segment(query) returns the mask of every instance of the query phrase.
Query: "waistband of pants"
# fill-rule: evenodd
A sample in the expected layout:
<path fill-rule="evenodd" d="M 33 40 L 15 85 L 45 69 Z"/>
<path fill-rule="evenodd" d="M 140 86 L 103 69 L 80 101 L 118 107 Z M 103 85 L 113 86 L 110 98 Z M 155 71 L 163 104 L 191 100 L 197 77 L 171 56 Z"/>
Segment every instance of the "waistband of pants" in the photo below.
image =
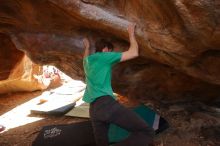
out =
<path fill-rule="evenodd" d="M 98 97 L 95 99 L 96 100 L 89 104 L 92 105 L 97 104 L 101 102 L 105 101 L 105 100 L 110 98 L 111 99 L 112 98 L 113 100 L 113 97 L 109 95 L 106 95 Z"/>

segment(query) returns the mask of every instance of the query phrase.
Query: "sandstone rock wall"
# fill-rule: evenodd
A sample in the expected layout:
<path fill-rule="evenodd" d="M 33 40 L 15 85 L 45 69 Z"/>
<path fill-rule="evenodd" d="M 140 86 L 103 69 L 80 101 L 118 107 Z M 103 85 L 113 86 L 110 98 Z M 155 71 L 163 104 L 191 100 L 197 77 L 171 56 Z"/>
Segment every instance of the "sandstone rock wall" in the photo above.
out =
<path fill-rule="evenodd" d="M 43 67 L 36 64 L 31 61 L 23 52 L 18 50 L 14 45 L 11 40 L 7 35 L 1 33 L 0 38 L 1 36 L 0 45 L 0 94 L 18 91 L 32 91 L 45 89 L 48 87 L 42 82 L 37 80 L 34 76 L 35 75 L 41 75 L 43 70 Z"/>
<path fill-rule="evenodd" d="M 114 81 L 114 85 L 119 93 L 124 93 L 128 94 L 127 87 L 132 85 L 137 88 L 141 83 L 140 92 L 147 94 L 149 89 L 153 88 L 155 98 L 162 95 L 168 98 L 186 98 L 185 93 L 188 97 L 201 99 L 203 95 L 206 98 L 219 96 L 220 73 L 220 1 L 216 0 L 128 0 L 36 0 L 0 0 L 0 32 L 10 37 L 16 48 L 22 50 L 35 62 L 41 64 L 51 64 L 55 65 L 75 79 L 83 79 L 82 60 L 82 38 L 87 35 L 94 46 L 95 40 L 101 37 L 106 37 L 113 41 L 118 51 L 126 50 L 128 46 L 128 38 L 126 30 L 127 25 L 133 22 L 137 22 L 137 27 L 136 34 L 140 49 L 141 58 L 134 65 L 131 61 L 126 67 L 127 72 L 123 71 L 124 65 L 122 64 L 117 67 L 117 72 L 114 72 L 115 77 L 122 76 L 120 82 Z M 127 86 L 122 86 L 122 82 Z M 138 68 L 138 73 L 135 69 Z"/>

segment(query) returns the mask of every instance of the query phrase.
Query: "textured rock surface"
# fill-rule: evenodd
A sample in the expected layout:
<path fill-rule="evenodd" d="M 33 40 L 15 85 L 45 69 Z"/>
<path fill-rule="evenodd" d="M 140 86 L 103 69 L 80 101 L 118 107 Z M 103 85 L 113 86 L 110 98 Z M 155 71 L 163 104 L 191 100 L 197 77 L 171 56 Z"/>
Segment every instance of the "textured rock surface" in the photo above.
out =
<path fill-rule="evenodd" d="M 82 62 L 82 38 L 87 35 L 93 44 L 98 37 L 108 37 L 114 42 L 119 51 L 125 50 L 128 45 L 126 28 L 129 23 L 133 22 L 137 22 L 137 29 L 136 34 L 140 47 L 141 57 L 135 61 L 128 63 L 119 65 L 114 73 L 115 78 L 122 77 L 114 81 L 114 85 L 119 93 L 128 94 L 133 94 L 136 87 L 140 93 L 144 93 L 144 96 L 161 99 L 174 99 L 178 98 L 193 99 L 212 99 L 219 95 L 220 75 L 220 19 L 220 1 L 214 0 L 169 0 L 165 1 L 159 0 L 132 0 L 128 1 L 124 0 L 57 0 L 1 0 L 0 11 L 0 32 L 10 37 L 13 43 L 16 48 L 22 50 L 35 62 L 41 64 L 53 64 L 71 76 L 76 79 L 83 79 Z M 1 51 L 8 50 L 7 42 Z"/>
<path fill-rule="evenodd" d="M 38 75 L 42 74 L 43 69 L 42 66 L 40 66 L 34 63 L 29 59 L 25 53 L 17 49 L 13 43 L 12 42 L 10 37 L 4 34 L 0 34 L 0 86 L 0 94 L 11 92 L 20 91 L 32 91 L 45 89 L 48 87 L 45 85 L 36 79 L 35 79 L 33 75 Z"/>
<path fill-rule="evenodd" d="M 10 74 L 12 69 L 15 67 L 16 63 L 22 59 L 24 55 L 24 53 L 23 52 L 16 49 L 16 48 L 9 37 L 3 34 L 0 34 L 0 80 L 4 80 L 8 78 Z"/>

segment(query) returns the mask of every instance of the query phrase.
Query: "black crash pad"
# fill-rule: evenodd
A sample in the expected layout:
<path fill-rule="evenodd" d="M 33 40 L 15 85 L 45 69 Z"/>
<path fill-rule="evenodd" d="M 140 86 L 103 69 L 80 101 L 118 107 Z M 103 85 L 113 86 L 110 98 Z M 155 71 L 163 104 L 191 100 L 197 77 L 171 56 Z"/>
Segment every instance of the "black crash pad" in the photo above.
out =
<path fill-rule="evenodd" d="M 84 122 L 76 123 L 65 125 L 56 125 L 46 126 L 42 129 L 37 137 L 32 144 L 32 146 L 95 146 L 95 142 L 93 133 L 92 126 L 90 121 L 86 121 Z"/>

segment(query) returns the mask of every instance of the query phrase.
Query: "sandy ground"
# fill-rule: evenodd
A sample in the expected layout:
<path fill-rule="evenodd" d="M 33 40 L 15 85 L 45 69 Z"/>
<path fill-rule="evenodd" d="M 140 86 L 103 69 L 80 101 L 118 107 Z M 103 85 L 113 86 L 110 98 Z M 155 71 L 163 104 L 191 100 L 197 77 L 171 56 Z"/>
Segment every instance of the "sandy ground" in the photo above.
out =
<path fill-rule="evenodd" d="M 168 130 L 158 136 L 155 137 L 156 145 L 165 146 L 220 146 L 220 119 L 219 115 L 211 114 L 207 112 L 202 111 L 197 108 L 196 104 L 186 103 L 178 106 L 174 105 L 155 107 L 163 116 L 167 118 L 171 126 Z M 83 121 L 84 119 L 70 117 L 60 116 L 54 116 L 30 115 L 30 106 L 26 103 L 29 103 L 36 98 L 44 92 L 38 91 L 37 92 L 27 93 L 17 93 L 2 95 L 0 95 L 0 122 L 6 126 L 6 130 L 0 134 L 0 146 L 30 146 L 38 134 L 42 127 L 47 125 L 62 124 L 66 124 Z"/>
<path fill-rule="evenodd" d="M 34 92 L 32 93 L 18 93 L 5 95 L 1 95 L 0 98 L 0 114 L 2 119 L 2 116 L 5 120 L 3 121 L 7 121 L 9 122 L 3 124 L 6 128 L 6 130 L 2 133 L 0 135 L 0 146 L 30 146 L 38 134 L 40 130 L 43 126 L 57 124 L 65 124 L 83 121 L 84 119 L 73 118 L 69 117 L 61 116 L 48 116 L 36 115 L 33 117 L 29 114 L 25 114 L 30 112 L 30 106 L 28 109 L 28 107 L 24 109 L 18 107 L 18 105 L 21 105 L 35 98 L 41 94 L 41 92 Z"/>

